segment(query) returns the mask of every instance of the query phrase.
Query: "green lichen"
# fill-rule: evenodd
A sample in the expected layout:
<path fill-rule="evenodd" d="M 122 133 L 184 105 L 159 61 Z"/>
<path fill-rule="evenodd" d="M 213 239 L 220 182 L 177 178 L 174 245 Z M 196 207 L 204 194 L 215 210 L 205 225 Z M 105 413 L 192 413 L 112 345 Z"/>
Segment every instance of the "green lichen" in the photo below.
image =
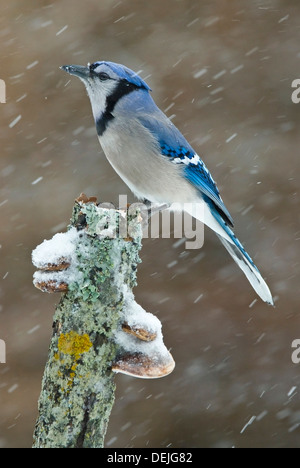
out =
<path fill-rule="evenodd" d="M 112 238 L 103 238 L 96 235 L 100 228 L 106 229 L 110 226 L 106 222 L 112 220 L 118 225 L 123 219 L 118 211 L 109 210 L 110 216 L 107 215 L 107 211 L 100 208 L 93 204 L 89 204 L 79 207 L 75 207 L 72 220 L 76 224 L 80 218 L 84 226 L 87 226 L 88 236 L 84 230 L 76 249 L 78 271 L 82 274 L 69 284 L 69 290 L 74 295 L 82 298 L 84 301 L 93 303 L 97 302 L 100 292 L 107 290 L 107 284 L 115 283 L 116 290 L 114 296 L 119 294 L 120 288 L 115 279 L 116 270 L 123 278 L 127 285 L 131 288 L 136 285 L 136 272 L 137 266 L 140 261 L 138 253 L 141 247 L 141 241 L 142 231 L 138 216 L 137 214 L 135 219 L 136 229 L 135 227 L 136 237 L 129 240 L 118 237 Z M 131 227 L 133 226 L 134 220 L 132 213 L 129 218 Z M 93 267 L 91 268 L 90 258 L 93 257 Z M 110 301 L 110 297 L 106 298 Z"/>
<path fill-rule="evenodd" d="M 85 205 L 76 203 L 72 214 L 71 226 L 75 226 L 82 234 L 78 239 L 76 250 L 76 268 L 78 272 L 69 286 L 69 291 L 63 295 L 54 315 L 53 334 L 43 380 L 39 406 L 39 417 L 37 421 L 34 438 L 34 447 L 102 447 L 110 414 L 114 401 L 115 385 L 111 365 L 117 354 L 117 348 L 112 339 L 119 322 L 123 306 L 123 287 L 132 288 L 136 283 L 136 271 L 139 261 L 139 251 L 141 247 L 141 238 L 137 237 L 131 240 L 99 238 L 95 233 L 97 222 L 103 214 L 93 203 Z"/>

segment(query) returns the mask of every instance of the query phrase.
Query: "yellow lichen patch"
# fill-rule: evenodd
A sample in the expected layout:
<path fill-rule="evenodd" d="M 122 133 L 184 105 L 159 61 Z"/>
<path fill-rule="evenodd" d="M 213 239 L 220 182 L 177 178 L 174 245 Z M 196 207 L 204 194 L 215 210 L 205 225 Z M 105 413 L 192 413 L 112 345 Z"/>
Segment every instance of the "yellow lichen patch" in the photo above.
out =
<path fill-rule="evenodd" d="M 65 334 L 61 333 L 58 340 L 58 347 L 59 353 L 55 353 L 55 359 L 60 359 L 60 363 L 62 364 L 66 361 L 61 358 L 61 354 L 70 355 L 72 362 L 72 364 L 69 370 L 69 373 L 67 385 L 68 387 L 72 386 L 75 376 L 76 369 L 78 365 L 78 361 L 83 354 L 89 351 L 92 346 L 89 336 L 87 334 L 81 335 L 73 331 Z M 59 370 L 58 372 L 62 377 L 62 374 Z M 63 388 L 62 391 L 66 391 Z"/>
<path fill-rule="evenodd" d="M 73 357 L 76 362 L 84 352 L 88 352 L 92 345 L 89 337 L 87 334 L 81 335 L 73 331 L 65 334 L 61 334 L 58 340 L 58 350 L 62 353 L 67 354 Z"/>

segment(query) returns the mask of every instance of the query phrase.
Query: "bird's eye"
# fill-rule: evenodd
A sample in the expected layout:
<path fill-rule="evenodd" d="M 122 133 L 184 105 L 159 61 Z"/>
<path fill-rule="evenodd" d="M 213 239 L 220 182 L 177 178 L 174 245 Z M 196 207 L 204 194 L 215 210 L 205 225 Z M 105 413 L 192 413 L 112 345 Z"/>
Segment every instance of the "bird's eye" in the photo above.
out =
<path fill-rule="evenodd" d="M 105 81 L 109 79 L 110 79 L 110 77 L 107 73 L 103 72 L 102 72 L 98 74 L 98 76 L 101 81 Z"/>

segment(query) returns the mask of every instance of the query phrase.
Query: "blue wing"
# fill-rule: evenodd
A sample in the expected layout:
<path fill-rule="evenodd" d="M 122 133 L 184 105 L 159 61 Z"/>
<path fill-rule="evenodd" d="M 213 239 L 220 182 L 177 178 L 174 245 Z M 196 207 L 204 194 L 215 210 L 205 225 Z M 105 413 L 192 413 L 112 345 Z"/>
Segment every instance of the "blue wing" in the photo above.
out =
<path fill-rule="evenodd" d="M 181 164 L 183 167 L 183 173 L 186 179 L 192 184 L 205 196 L 212 201 L 217 211 L 222 217 L 226 223 L 233 227 L 233 221 L 229 212 L 223 202 L 216 184 L 204 163 L 179 131 L 161 111 L 157 114 L 157 119 L 146 117 L 139 118 L 143 125 L 154 134 L 160 146 L 162 155 L 168 157 L 170 161 L 176 164 Z"/>

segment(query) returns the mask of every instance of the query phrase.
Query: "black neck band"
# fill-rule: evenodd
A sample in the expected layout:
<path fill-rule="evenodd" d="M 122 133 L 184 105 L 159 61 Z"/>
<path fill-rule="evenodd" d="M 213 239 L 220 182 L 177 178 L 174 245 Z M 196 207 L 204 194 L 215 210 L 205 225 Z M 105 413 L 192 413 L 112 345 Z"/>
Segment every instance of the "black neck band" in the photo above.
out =
<path fill-rule="evenodd" d="M 140 88 L 136 85 L 132 84 L 125 80 L 121 80 L 114 91 L 111 95 L 107 97 L 106 102 L 106 108 L 103 114 L 97 119 L 96 123 L 96 127 L 98 136 L 102 136 L 106 129 L 110 121 L 114 119 L 113 111 L 118 101 L 124 96 Z"/>

